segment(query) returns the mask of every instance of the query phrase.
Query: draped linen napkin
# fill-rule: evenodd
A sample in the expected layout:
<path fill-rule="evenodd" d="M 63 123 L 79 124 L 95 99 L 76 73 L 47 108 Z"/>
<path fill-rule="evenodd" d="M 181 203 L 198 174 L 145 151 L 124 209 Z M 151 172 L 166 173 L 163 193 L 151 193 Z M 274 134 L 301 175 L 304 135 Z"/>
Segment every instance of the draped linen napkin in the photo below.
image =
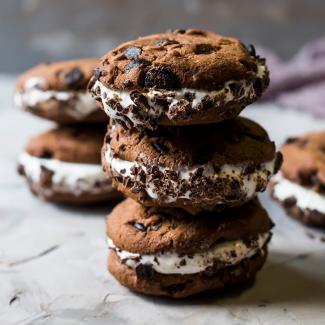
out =
<path fill-rule="evenodd" d="M 266 57 L 270 71 L 271 83 L 262 100 L 271 100 L 284 107 L 289 107 L 308 112 L 316 116 L 325 117 L 325 37 L 306 44 L 292 59 L 286 62 L 282 61 L 277 55 L 268 50 L 262 48 L 258 49 L 258 53 L 260 53 L 262 57 Z"/>

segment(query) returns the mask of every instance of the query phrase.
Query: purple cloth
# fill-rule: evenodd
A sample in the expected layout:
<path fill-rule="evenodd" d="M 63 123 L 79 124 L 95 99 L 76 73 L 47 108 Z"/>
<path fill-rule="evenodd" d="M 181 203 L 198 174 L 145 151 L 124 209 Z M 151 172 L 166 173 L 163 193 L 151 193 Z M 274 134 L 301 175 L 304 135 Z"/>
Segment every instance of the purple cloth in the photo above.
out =
<path fill-rule="evenodd" d="M 263 98 L 266 100 L 272 100 L 282 106 L 306 111 L 316 116 L 320 116 L 325 117 L 325 37 L 307 44 L 288 62 L 283 61 L 273 53 L 264 49 L 258 49 L 258 53 L 262 56 L 266 57 L 270 71 L 271 83 Z"/>

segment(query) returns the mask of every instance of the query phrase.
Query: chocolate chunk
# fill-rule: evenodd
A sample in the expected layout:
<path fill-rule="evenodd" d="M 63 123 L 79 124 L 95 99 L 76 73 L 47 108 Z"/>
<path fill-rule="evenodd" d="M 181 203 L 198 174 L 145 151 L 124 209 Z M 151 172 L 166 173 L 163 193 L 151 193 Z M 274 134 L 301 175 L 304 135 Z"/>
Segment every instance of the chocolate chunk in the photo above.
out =
<path fill-rule="evenodd" d="M 197 44 L 195 48 L 194 49 L 194 53 L 198 55 L 201 54 L 209 54 L 218 50 L 219 48 L 216 47 L 209 44 Z"/>
<path fill-rule="evenodd" d="M 124 52 L 125 57 L 128 59 L 137 59 L 141 53 L 142 51 L 142 49 L 138 47 L 131 47 L 127 49 Z"/>
<path fill-rule="evenodd" d="M 168 153 L 168 149 L 167 146 L 163 145 L 165 144 L 159 143 L 154 143 L 152 144 L 153 146 L 156 150 L 158 152 L 163 155 Z"/>
<path fill-rule="evenodd" d="M 171 69 L 165 66 L 154 66 L 148 70 L 145 76 L 144 83 L 146 88 L 152 88 L 154 87 L 160 89 L 165 89 L 169 90 L 179 88 L 179 82 L 178 78 L 171 70 Z"/>
<path fill-rule="evenodd" d="M 185 33 L 188 35 L 199 36 L 206 36 L 206 33 L 204 31 L 200 30 L 192 29 L 193 30 L 189 30 Z"/>
<path fill-rule="evenodd" d="M 131 61 L 125 66 L 124 71 L 128 73 L 128 71 L 129 73 L 132 69 L 137 68 L 141 66 L 145 66 L 149 64 L 150 63 L 146 60 L 139 58 L 140 59 L 135 59 Z"/>
<path fill-rule="evenodd" d="M 296 204 L 296 199 L 294 197 L 290 197 L 290 198 L 285 199 L 283 202 L 284 207 L 287 208 L 294 207 Z"/>
<path fill-rule="evenodd" d="M 77 68 L 76 68 L 64 74 L 63 77 L 66 84 L 70 87 L 75 88 L 73 89 L 80 88 L 83 82 L 84 76 L 83 72 Z"/>
<path fill-rule="evenodd" d="M 141 264 L 137 266 L 135 270 L 136 272 L 137 277 L 143 279 L 151 279 L 154 275 L 154 271 L 151 265 L 145 265 Z"/>
<path fill-rule="evenodd" d="M 51 159 L 53 156 L 52 152 L 51 152 L 48 150 L 44 150 L 39 158 L 47 159 Z"/>
<path fill-rule="evenodd" d="M 185 259 L 182 259 L 179 264 L 181 266 L 185 266 L 187 264 Z"/>
<path fill-rule="evenodd" d="M 256 55 L 256 51 L 254 45 L 250 44 L 247 46 L 247 49 L 250 55 L 255 57 Z"/>
<path fill-rule="evenodd" d="M 146 232 L 146 228 L 142 223 L 138 223 L 136 222 L 132 224 L 133 226 L 133 227 L 142 232 Z"/>
<path fill-rule="evenodd" d="M 173 33 L 184 34 L 186 33 L 186 29 L 177 29 L 173 31 L 175 32 Z"/>
<path fill-rule="evenodd" d="M 286 139 L 285 144 L 288 144 L 297 142 L 299 139 L 298 137 L 290 137 Z"/>

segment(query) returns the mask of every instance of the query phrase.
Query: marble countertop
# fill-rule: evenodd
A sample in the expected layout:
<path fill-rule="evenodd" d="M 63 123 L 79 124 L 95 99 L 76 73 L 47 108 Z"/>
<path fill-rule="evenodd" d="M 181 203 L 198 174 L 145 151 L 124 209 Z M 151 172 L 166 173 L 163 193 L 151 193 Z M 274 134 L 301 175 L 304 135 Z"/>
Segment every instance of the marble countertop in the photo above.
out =
<path fill-rule="evenodd" d="M 16 174 L 16 158 L 24 144 L 31 135 L 48 128 L 51 124 L 14 109 L 11 100 L 13 83 L 0 77 L 0 142 L 2 150 L 0 160 L 0 324 L 36 325 L 41 324 L 89 324 L 93 325 L 118 324 L 213 324 L 325 324 L 325 232 L 309 229 L 286 217 L 281 209 L 271 201 L 267 193 L 261 194 L 261 200 L 276 224 L 267 264 L 258 275 L 254 286 L 242 292 L 233 291 L 218 296 L 212 293 L 184 300 L 175 300 L 147 297 L 132 293 L 118 284 L 106 271 L 105 217 L 112 207 L 106 206 L 95 208 L 66 208 L 45 203 L 30 194 L 23 180 Z M 247 109 L 245 115 L 250 116 L 267 128 L 272 138 L 279 144 L 288 136 L 310 130 L 325 129 L 325 122 L 293 111 L 284 111 L 270 105 L 256 105 Z"/>

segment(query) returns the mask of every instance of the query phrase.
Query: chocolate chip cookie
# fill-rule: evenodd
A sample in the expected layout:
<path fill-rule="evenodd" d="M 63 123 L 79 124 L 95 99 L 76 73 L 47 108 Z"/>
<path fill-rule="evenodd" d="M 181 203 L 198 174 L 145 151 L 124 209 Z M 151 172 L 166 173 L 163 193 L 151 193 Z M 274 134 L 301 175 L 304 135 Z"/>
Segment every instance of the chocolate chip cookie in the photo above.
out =
<path fill-rule="evenodd" d="M 325 131 L 306 134 L 298 137 L 288 138 L 281 150 L 284 157 L 284 162 L 281 169 L 281 173 L 273 178 L 271 186 L 272 195 L 276 200 L 280 202 L 290 216 L 294 217 L 306 224 L 325 227 Z"/>
<path fill-rule="evenodd" d="M 154 129 L 159 125 L 191 125 L 213 123 L 236 117 L 244 107 L 253 102 L 263 93 L 269 82 L 269 74 L 264 59 L 256 54 L 254 46 L 245 46 L 237 39 L 201 30 L 187 29 L 152 35 L 127 42 L 112 50 L 105 55 L 95 71 L 89 86 L 94 97 L 109 116 L 127 129 L 135 128 L 140 129 L 145 128 Z"/>
<path fill-rule="evenodd" d="M 248 282 L 255 278 L 256 273 L 264 264 L 267 253 L 267 244 L 271 237 L 272 222 L 258 200 L 254 199 L 241 207 L 229 209 L 223 212 L 201 212 L 200 217 L 194 216 L 180 209 L 164 208 L 147 208 L 128 198 L 113 209 L 107 220 L 107 241 L 109 250 L 108 265 L 109 270 L 121 284 L 131 289 L 145 294 L 170 296 L 176 298 L 186 297 L 204 291 L 218 289 Z"/>
<path fill-rule="evenodd" d="M 47 200 L 60 203 L 79 204 L 85 204 L 103 202 L 119 198 L 120 194 L 115 191 L 112 186 L 111 181 L 103 172 L 100 163 L 100 150 L 105 132 L 105 128 L 77 127 L 79 128 L 65 127 L 60 127 L 48 131 L 30 140 L 27 145 L 24 151 L 19 158 L 18 172 L 25 177 L 33 193 Z"/>
<path fill-rule="evenodd" d="M 107 133 L 102 152 L 102 162 L 104 170 L 111 176 L 117 189 L 146 206 L 166 206 L 182 208 L 194 214 L 202 210 L 217 210 L 242 204 L 255 196 L 257 192 L 264 191 L 271 176 L 278 171 L 281 164 L 281 154 L 275 152 L 275 146 L 263 128 L 249 119 L 239 117 L 216 124 L 176 127 L 161 126 L 155 130 L 131 131 L 114 124 Z"/>
<path fill-rule="evenodd" d="M 87 91 L 87 85 L 95 67 L 100 62 L 96 59 L 78 59 L 80 60 L 65 61 L 41 64 L 29 70 L 20 76 L 17 82 L 17 90 L 15 96 L 15 102 L 17 106 L 38 116 L 44 118 L 51 120 L 60 124 L 91 123 L 103 123 L 107 122 L 107 116 L 99 109 L 98 109 L 95 102 Z"/>

